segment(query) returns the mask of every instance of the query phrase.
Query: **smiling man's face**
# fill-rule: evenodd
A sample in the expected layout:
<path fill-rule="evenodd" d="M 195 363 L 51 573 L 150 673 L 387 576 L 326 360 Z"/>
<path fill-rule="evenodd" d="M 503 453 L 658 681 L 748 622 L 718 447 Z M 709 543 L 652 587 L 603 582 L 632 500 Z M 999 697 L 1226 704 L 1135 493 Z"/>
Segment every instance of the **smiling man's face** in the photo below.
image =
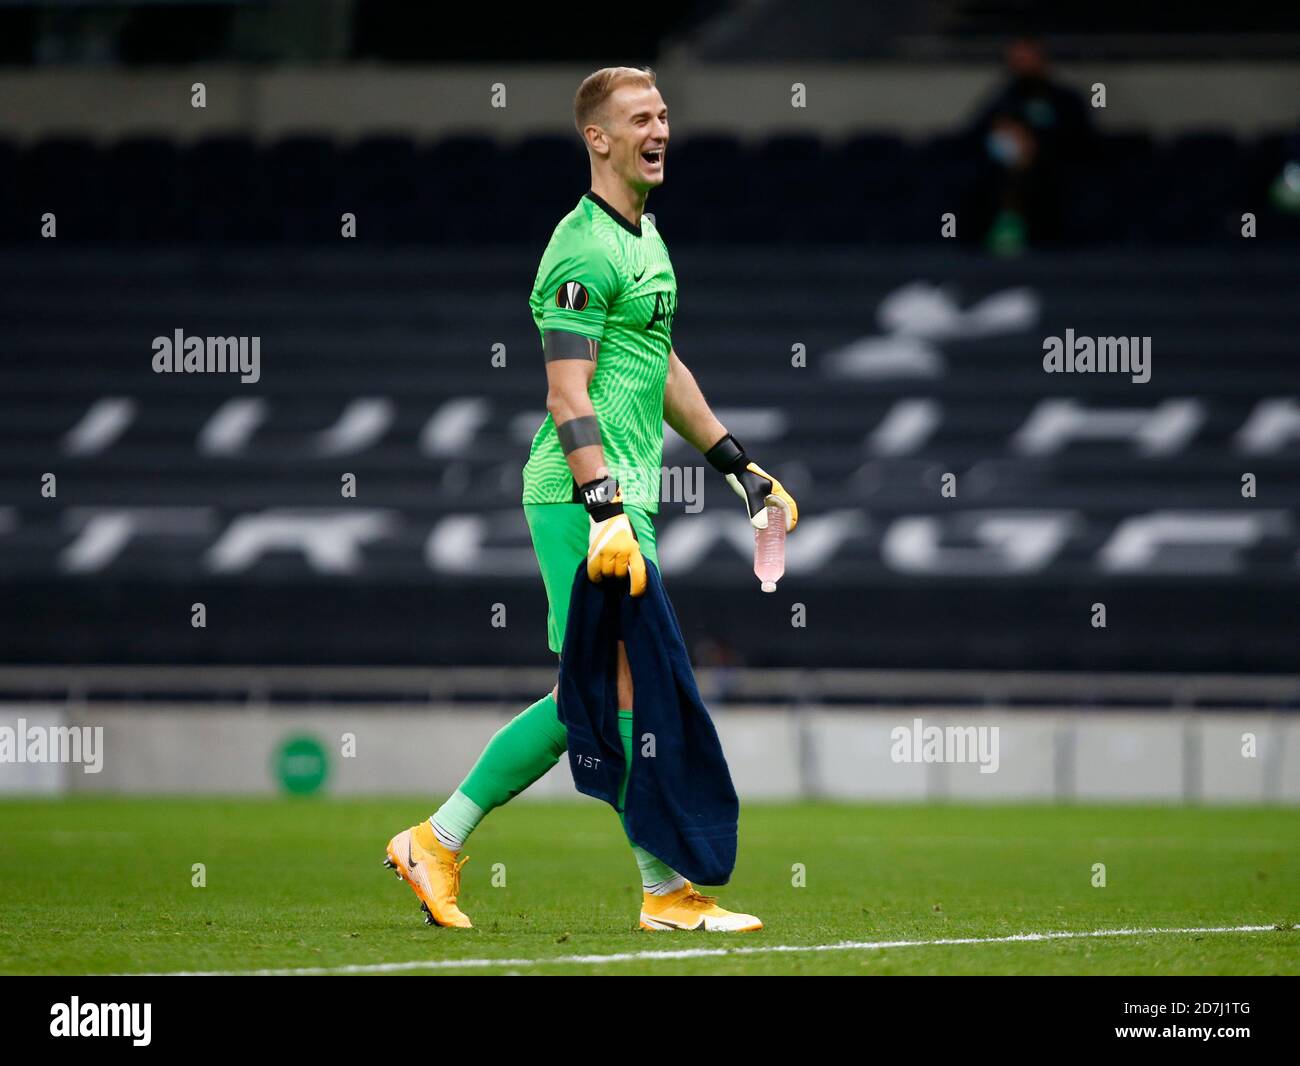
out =
<path fill-rule="evenodd" d="M 608 161 L 615 173 L 632 188 L 643 192 L 663 183 L 666 150 L 669 138 L 667 109 L 657 88 L 625 85 L 614 90 L 604 104 L 600 124 L 609 150 Z"/>

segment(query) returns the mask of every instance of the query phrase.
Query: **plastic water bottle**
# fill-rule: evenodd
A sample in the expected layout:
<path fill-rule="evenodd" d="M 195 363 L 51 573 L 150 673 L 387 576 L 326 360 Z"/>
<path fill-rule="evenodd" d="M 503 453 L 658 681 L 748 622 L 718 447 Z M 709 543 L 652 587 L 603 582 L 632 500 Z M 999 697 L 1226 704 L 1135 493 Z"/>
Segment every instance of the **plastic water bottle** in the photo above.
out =
<path fill-rule="evenodd" d="M 768 520 L 766 529 L 755 529 L 755 546 L 754 573 L 760 579 L 762 592 L 776 592 L 777 582 L 784 574 L 784 551 L 786 535 L 786 522 L 784 509 L 777 505 L 769 505 L 767 509 Z"/>

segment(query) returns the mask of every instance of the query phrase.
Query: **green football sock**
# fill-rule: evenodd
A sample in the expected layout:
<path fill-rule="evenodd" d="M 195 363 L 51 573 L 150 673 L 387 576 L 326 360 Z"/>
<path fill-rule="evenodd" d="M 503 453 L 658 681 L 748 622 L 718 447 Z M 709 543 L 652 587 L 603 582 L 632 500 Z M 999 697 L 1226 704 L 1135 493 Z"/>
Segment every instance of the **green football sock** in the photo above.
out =
<path fill-rule="evenodd" d="M 548 693 L 500 729 L 492 738 L 460 786 L 432 817 L 431 822 L 454 842 L 462 843 L 490 811 L 504 804 L 531 785 L 553 767 L 567 749 L 567 732 L 560 721 L 554 696 Z M 640 846 L 631 845 L 645 886 L 671 881 L 679 875 Z M 632 710 L 619 710 L 619 730 L 624 752 L 625 768 L 619 796 L 619 813 L 626 829 L 623 811 L 632 758 Z"/>
<path fill-rule="evenodd" d="M 678 877 L 676 872 L 644 849 L 633 843 L 632 848 L 642 879 L 643 887 L 649 887 L 673 880 Z M 625 771 L 620 789 L 619 802 L 619 812 L 626 834 L 626 822 L 624 814 L 625 798 L 632 763 L 633 731 L 633 713 L 631 709 L 619 709 L 619 730 L 625 758 Z"/>
<path fill-rule="evenodd" d="M 487 813 L 461 791 L 457 789 L 429 820 L 429 825 L 439 842 L 452 851 L 459 851 L 464 842 Z"/>
<path fill-rule="evenodd" d="M 457 790 L 433 816 L 433 821 L 463 842 L 487 813 L 504 804 L 531 785 L 553 767 L 567 748 L 567 732 L 559 721 L 554 695 L 548 693 L 497 731 Z"/>

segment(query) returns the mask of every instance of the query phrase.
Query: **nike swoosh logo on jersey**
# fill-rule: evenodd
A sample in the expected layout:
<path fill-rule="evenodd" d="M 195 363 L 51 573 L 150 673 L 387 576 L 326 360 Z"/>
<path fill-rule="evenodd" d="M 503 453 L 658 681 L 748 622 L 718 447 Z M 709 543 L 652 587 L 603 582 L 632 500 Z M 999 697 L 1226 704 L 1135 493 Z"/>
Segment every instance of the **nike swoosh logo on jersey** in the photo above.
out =
<path fill-rule="evenodd" d="M 639 274 L 635 275 L 633 279 L 634 283 L 639 282 L 646 272 L 644 268 Z"/>

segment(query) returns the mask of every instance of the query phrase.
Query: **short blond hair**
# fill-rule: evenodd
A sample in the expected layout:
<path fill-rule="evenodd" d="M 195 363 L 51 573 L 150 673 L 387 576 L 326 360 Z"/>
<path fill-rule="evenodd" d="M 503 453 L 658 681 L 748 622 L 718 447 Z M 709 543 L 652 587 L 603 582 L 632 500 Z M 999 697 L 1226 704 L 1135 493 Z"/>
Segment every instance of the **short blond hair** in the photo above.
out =
<path fill-rule="evenodd" d="M 656 85 L 656 73 L 649 67 L 640 68 L 620 66 L 603 68 L 587 76 L 580 85 L 575 96 L 574 109 L 575 124 L 580 135 L 584 135 L 585 126 L 598 121 L 598 117 L 606 101 L 615 90 L 623 85 L 631 84 L 644 88 L 650 88 Z"/>

